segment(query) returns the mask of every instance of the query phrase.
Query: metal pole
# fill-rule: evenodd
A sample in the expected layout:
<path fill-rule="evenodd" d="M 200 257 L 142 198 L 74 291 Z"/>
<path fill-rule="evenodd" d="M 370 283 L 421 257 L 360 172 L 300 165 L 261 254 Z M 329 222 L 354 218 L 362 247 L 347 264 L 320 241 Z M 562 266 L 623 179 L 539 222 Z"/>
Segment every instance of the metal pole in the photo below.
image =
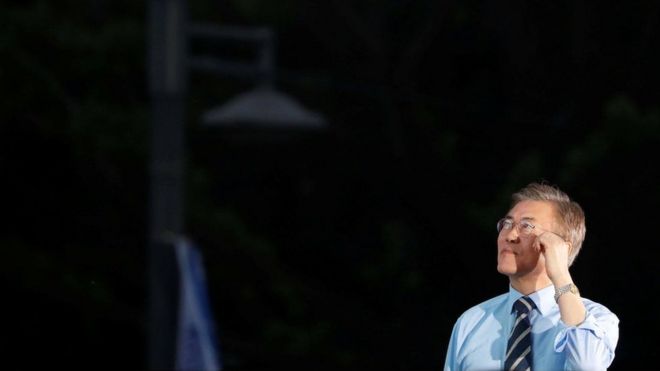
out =
<path fill-rule="evenodd" d="M 149 90 L 151 102 L 151 147 L 149 173 L 150 177 L 148 249 L 147 254 L 148 267 L 147 346 L 148 368 L 152 370 L 168 370 L 174 368 L 177 311 L 178 301 L 177 270 L 172 241 L 168 236 L 183 233 L 184 120 L 184 101 L 186 86 L 186 14 L 185 0 L 150 0 L 148 11 L 147 59 L 149 76 Z"/>

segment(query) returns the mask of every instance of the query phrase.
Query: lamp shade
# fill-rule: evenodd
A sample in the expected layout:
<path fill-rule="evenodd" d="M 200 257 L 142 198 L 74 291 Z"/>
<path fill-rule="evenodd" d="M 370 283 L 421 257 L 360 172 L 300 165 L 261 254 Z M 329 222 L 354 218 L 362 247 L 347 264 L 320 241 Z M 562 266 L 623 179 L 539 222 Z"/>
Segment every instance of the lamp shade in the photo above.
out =
<path fill-rule="evenodd" d="M 235 128 L 243 128 L 303 130 L 316 130 L 323 129 L 326 125 L 325 119 L 319 114 L 305 108 L 293 98 L 268 86 L 259 86 L 253 90 L 240 94 L 220 107 L 209 110 L 203 116 L 202 120 L 205 125 Z"/>

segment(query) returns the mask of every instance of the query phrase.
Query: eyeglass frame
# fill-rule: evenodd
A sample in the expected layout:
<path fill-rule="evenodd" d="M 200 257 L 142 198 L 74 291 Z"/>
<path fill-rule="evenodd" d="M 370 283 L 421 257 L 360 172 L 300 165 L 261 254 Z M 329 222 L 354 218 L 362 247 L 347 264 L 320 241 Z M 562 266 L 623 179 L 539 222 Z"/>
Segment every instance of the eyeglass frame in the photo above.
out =
<path fill-rule="evenodd" d="M 539 227 L 535 224 L 528 220 L 524 218 L 518 222 L 514 221 L 512 217 L 504 217 L 497 222 L 496 227 L 498 234 L 502 233 L 503 230 L 511 230 L 515 227 L 518 233 L 525 236 L 532 235 L 534 230 L 539 230 L 545 232 L 549 232 L 557 235 L 563 238 L 562 236 L 554 232 Z M 528 229 L 530 230 L 521 229 L 521 224 L 525 224 L 532 227 Z M 508 228 L 504 227 L 506 222 L 510 222 L 511 226 Z"/>

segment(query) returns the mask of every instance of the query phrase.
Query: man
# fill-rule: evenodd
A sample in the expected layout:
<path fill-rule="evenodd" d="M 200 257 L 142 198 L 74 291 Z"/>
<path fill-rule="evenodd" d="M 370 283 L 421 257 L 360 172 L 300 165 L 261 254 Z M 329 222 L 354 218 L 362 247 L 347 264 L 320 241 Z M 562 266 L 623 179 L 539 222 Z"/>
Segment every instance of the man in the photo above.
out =
<path fill-rule="evenodd" d="M 486 301 L 468 310 L 460 316 L 453 329 L 446 357 L 444 370 L 604 370 L 611 364 L 618 339 L 618 318 L 604 306 L 582 297 L 569 272 L 569 267 L 575 259 L 582 245 L 586 232 L 584 213 L 579 205 L 557 188 L 544 184 L 532 183 L 513 195 L 512 207 L 506 216 L 498 222 L 498 259 L 497 270 L 510 278 L 509 292 Z"/>

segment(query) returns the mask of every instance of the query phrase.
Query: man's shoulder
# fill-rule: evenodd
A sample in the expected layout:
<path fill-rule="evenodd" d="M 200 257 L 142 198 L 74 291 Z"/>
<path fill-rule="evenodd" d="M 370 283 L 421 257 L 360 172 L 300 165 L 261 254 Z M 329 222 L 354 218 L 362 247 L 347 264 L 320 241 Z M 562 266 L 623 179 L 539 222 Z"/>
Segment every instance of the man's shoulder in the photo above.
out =
<path fill-rule="evenodd" d="M 502 294 L 484 301 L 470 308 L 464 312 L 459 318 L 457 322 L 460 323 L 468 323 L 478 321 L 485 316 L 491 314 L 495 312 L 506 304 L 508 295 L 507 293 Z"/>

